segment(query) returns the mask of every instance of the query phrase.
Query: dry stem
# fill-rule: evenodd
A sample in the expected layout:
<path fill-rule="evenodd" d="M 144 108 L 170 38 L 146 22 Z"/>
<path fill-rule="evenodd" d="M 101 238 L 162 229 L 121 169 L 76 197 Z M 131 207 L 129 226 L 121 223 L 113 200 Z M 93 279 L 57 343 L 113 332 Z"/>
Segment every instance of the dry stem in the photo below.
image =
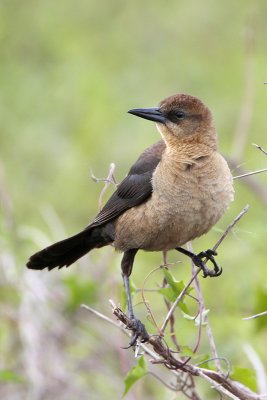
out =
<path fill-rule="evenodd" d="M 261 400 L 266 399 L 266 396 L 259 396 L 248 389 L 238 382 L 230 380 L 228 376 L 226 376 L 221 373 L 195 366 L 189 363 L 186 364 L 182 361 L 175 358 L 173 354 L 159 335 L 150 335 L 148 342 L 152 347 L 153 351 L 146 345 L 140 342 L 139 346 L 154 360 L 150 362 L 164 364 L 168 369 L 169 367 L 171 373 L 179 377 L 181 372 L 186 372 L 193 376 L 199 376 L 212 385 L 210 386 L 220 393 L 234 400 Z M 91 308 L 85 305 L 81 306 L 98 317 L 110 323 L 123 331 L 126 335 L 130 337 L 130 333 L 126 331 L 123 327 L 106 316 Z M 130 326 L 131 321 L 118 307 L 114 307 L 113 310 L 114 315 L 125 325 Z"/>

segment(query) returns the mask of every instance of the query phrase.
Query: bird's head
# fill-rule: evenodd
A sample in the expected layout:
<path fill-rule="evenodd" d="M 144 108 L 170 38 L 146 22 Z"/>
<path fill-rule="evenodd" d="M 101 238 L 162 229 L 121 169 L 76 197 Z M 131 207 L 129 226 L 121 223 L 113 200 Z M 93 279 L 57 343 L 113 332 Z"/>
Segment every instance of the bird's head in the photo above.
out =
<path fill-rule="evenodd" d="M 208 107 L 207 107 L 196 97 L 185 94 L 177 94 L 167 98 L 161 102 L 157 108 L 137 109 L 128 110 L 128 112 L 139 117 L 156 122 L 157 127 L 163 138 L 168 143 L 173 142 L 178 140 L 202 143 L 216 148 L 216 135 L 213 123 L 212 115 Z"/>

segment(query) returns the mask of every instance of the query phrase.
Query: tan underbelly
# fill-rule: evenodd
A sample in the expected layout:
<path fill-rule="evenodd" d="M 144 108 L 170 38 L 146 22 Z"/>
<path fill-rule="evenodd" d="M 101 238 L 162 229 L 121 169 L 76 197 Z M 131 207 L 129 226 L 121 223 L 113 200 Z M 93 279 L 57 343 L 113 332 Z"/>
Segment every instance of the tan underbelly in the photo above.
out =
<path fill-rule="evenodd" d="M 170 204 L 164 199 L 154 196 L 144 204 L 126 211 L 118 220 L 117 225 L 119 228 L 116 232 L 116 237 L 114 245 L 118 250 L 125 251 L 132 248 L 139 248 L 144 250 L 155 251 L 169 250 L 182 245 L 189 241 L 206 233 L 220 218 L 225 211 L 231 199 L 230 196 L 226 196 L 224 203 L 222 206 L 220 194 L 220 206 L 218 206 L 218 201 L 217 196 L 208 196 L 204 199 L 196 199 L 187 194 L 182 195 L 180 191 L 178 202 Z"/>
<path fill-rule="evenodd" d="M 118 218 L 116 225 L 116 232 L 114 244 L 115 248 L 121 251 L 125 251 L 134 248 L 152 251 L 156 251 L 169 250 L 182 245 L 189 241 L 206 233 L 220 218 L 226 210 L 230 202 L 233 198 L 232 179 L 230 172 L 225 161 L 220 161 L 218 172 L 214 173 L 209 177 L 200 173 L 198 176 L 182 174 L 177 176 L 171 180 L 166 180 L 166 172 L 159 184 L 156 180 L 154 191 L 150 199 L 146 202 L 138 206 L 128 210 Z M 224 179 L 222 180 L 220 174 L 224 173 Z"/>

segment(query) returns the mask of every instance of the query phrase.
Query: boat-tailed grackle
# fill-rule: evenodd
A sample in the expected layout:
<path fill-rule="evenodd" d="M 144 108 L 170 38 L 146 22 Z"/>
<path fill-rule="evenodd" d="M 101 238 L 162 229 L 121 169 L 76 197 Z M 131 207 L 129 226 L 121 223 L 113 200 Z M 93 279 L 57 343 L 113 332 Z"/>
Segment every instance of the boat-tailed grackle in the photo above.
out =
<path fill-rule="evenodd" d="M 204 276 L 218 276 L 221 272 L 214 259 L 214 254 L 211 250 L 195 255 L 180 247 L 186 243 L 208 232 L 224 213 L 233 198 L 232 176 L 225 160 L 218 151 L 217 136 L 211 112 L 198 98 L 185 94 L 176 94 L 162 101 L 157 108 L 131 109 L 129 113 L 155 122 L 162 139 L 145 150 L 131 168 L 128 174 L 93 221 L 83 230 L 75 235 L 52 245 L 31 256 L 27 264 L 28 268 L 39 270 L 47 267 L 50 270 L 57 267 L 69 266 L 92 249 L 110 245 L 123 253 L 121 267 L 127 298 L 129 316 L 134 322 L 133 336 L 130 345 L 134 344 L 139 336 L 144 342 L 147 338 L 147 333 L 143 324 L 134 316 L 129 287 L 129 277 L 132 271 L 135 256 L 138 250 L 153 251 L 165 251 L 175 249 L 189 255 L 197 266 L 203 269 Z M 213 270 L 208 269 L 203 260 L 206 256 L 215 265 Z"/>

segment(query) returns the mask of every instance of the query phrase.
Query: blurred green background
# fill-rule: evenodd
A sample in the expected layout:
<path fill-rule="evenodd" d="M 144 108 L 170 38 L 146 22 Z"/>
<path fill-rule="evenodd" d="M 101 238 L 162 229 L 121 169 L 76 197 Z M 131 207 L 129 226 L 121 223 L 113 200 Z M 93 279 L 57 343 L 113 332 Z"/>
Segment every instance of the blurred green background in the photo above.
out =
<path fill-rule="evenodd" d="M 116 163 L 116 177 L 119 182 L 143 149 L 158 140 L 159 136 L 153 124 L 126 114 L 128 109 L 138 107 L 153 107 L 162 99 L 176 92 L 183 92 L 198 96 L 212 109 L 218 129 L 221 151 L 239 166 L 232 169 L 235 176 L 243 169 L 249 171 L 266 167 L 267 159 L 251 142 L 267 147 L 266 135 L 267 73 L 266 69 L 267 5 L 266 0 L 208 1 L 126 1 L 0 0 L 0 44 L 1 48 L 0 77 L 0 195 L 1 205 L 0 228 L 0 397 L 7 399 L 119 399 L 123 392 L 123 378 L 135 363 L 133 353 L 120 349 L 128 343 L 122 333 L 79 307 L 83 302 L 110 316 L 111 312 L 108 300 L 121 301 L 120 255 L 108 248 L 94 252 L 69 269 L 36 272 L 25 270 L 27 257 L 42 247 L 81 229 L 94 217 L 102 184 L 91 181 L 91 170 L 98 177 L 106 177 L 111 161 Z M 233 364 L 252 369 L 251 355 L 255 350 L 266 369 L 267 317 L 245 322 L 242 317 L 267 310 L 267 294 L 266 271 L 267 175 L 262 174 L 252 177 L 252 186 L 243 181 L 235 181 L 235 201 L 225 216 L 209 234 L 194 243 L 195 252 L 212 247 L 228 224 L 248 202 L 251 206 L 250 211 L 220 247 L 218 261 L 225 271 L 219 279 L 200 279 L 219 355 L 226 357 Z M 127 394 L 126 399 L 183 399 L 148 375 Z M 133 278 L 136 287 L 140 287 L 148 273 L 162 262 L 161 254 L 141 254 L 137 255 Z M 177 335 L 182 345 L 193 347 L 197 337 L 197 328 L 183 319 L 177 309 Z M 171 271 L 179 279 L 189 280 L 190 268 L 189 261 L 174 252 L 169 255 L 170 262 L 183 261 Z M 160 294 L 151 293 L 147 296 L 159 324 L 167 313 Z M 162 272 L 158 271 L 147 281 L 147 287 L 156 287 L 162 283 Z M 215 399 L 217 394 L 201 383 L 199 390 L 204 399 Z M 199 353 L 206 354 L 211 352 L 204 332 Z M 137 305 L 136 312 L 145 321 L 146 313 L 144 305 Z M 169 381 L 168 372 L 158 366 L 157 373 Z M 260 383 L 263 391 L 266 384 L 263 379 Z"/>

